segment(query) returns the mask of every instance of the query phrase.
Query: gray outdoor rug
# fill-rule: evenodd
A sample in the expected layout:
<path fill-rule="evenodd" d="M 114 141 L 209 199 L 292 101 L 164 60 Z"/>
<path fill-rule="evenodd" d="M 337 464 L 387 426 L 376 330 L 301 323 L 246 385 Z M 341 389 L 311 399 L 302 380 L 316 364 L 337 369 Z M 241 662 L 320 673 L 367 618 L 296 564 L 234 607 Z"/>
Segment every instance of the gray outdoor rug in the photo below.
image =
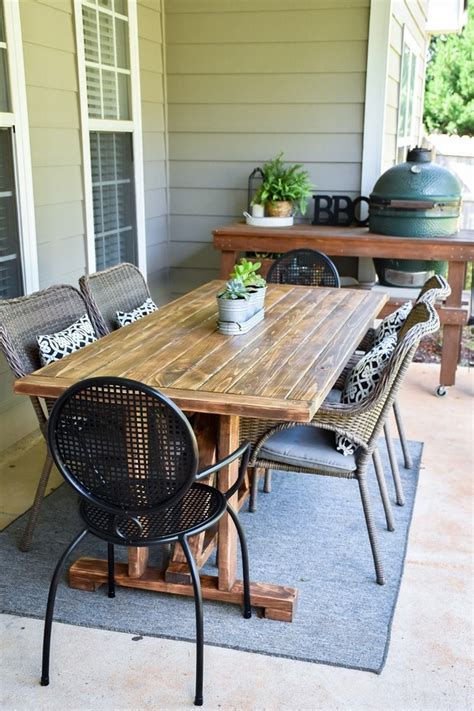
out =
<path fill-rule="evenodd" d="M 373 470 L 370 475 L 373 505 L 386 574 L 386 585 L 375 584 L 373 564 L 358 489 L 357 482 L 302 474 L 274 473 L 272 494 L 259 494 L 257 514 L 241 511 L 241 520 L 247 534 L 252 579 L 298 587 L 299 599 L 294 623 L 286 623 L 259 618 L 256 614 L 249 620 L 244 620 L 237 606 L 204 600 L 205 638 L 207 644 L 375 672 L 382 672 L 388 650 L 391 625 L 400 586 L 421 458 L 422 443 L 410 443 L 415 467 L 409 471 L 404 469 L 398 441 L 397 448 L 407 503 L 404 507 L 394 506 L 396 531 L 391 533 L 385 529 L 383 512 Z M 25 524 L 24 516 L 12 524 L 0 535 L 2 561 L 2 612 L 40 618 L 44 615 L 49 582 L 57 559 L 80 527 L 75 493 L 65 484 L 45 500 L 33 548 L 29 554 L 19 553 L 17 546 Z M 115 600 L 108 599 L 104 585 L 94 593 L 69 589 L 65 582 L 59 585 L 54 619 L 65 623 L 182 640 L 194 640 L 194 607 L 192 599 L 118 587 Z M 72 555 L 76 558 L 82 555 L 106 557 L 106 544 L 89 536 Z M 380 446 L 392 502 L 393 486 L 383 441 Z M 126 552 L 117 548 L 117 560 L 125 560 Z M 155 548 L 150 561 L 156 561 L 159 549 Z"/>

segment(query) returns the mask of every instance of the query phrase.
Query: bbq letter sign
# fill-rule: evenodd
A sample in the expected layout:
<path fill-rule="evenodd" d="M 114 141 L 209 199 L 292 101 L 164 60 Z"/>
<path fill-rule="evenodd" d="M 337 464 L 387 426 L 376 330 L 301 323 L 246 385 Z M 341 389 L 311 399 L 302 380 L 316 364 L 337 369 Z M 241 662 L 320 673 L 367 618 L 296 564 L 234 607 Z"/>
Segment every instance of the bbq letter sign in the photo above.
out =
<path fill-rule="evenodd" d="M 331 196 L 329 195 L 313 195 L 314 203 L 314 214 L 312 224 L 317 225 L 331 225 L 348 226 L 354 224 L 360 227 L 367 226 L 368 222 L 368 217 L 365 219 L 360 219 L 360 205 L 364 202 L 368 205 L 370 200 L 366 197 L 360 196 L 353 200 L 348 196 L 342 195 Z"/>

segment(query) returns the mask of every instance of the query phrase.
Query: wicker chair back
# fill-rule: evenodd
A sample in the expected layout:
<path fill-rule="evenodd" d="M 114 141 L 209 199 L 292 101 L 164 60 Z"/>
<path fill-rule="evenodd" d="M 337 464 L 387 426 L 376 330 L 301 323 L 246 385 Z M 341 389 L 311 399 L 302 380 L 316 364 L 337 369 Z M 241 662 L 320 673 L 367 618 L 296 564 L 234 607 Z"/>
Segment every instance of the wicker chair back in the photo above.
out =
<path fill-rule="evenodd" d="M 85 380 L 74 385 L 61 396 L 52 410 L 48 424 L 48 442 L 53 459 L 64 477 L 83 497 L 106 511 L 136 516 L 170 506 L 184 495 L 195 479 L 198 459 L 196 439 L 188 420 L 171 400 L 144 384 L 122 378 L 100 377 Z"/>
<path fill-rule="evenodd" d="M 0 301 L 0 347 L 15 377 L 22 377 L 42 367 L 39 356 L 39 349 L 36 336 L 40 334 L 51 333 L 63 330 L 87 313 L 86 303 L 78 290 L 71 285 L 56 285 L 23 297 Z"/>
<path fill-rule="evenodd" d="M 445 300 L 451 293 L 451 287 L 443 275 L 434 275 L 427 280 L 423 286 L 417 298 L 415 303 L 422 301 L 428 302 L 434 305 L 439 300 Z"/>
<path fill-rule="evenodd" d="M 310 249 L 296 249 L 287 252 L 273 262 L 267 275 L 267 282 L 272 283 L 330 287 L 340 287 L 340 280 L 338 272 L 332 260 L 323 253 Z"/>
<path fill-rule="evenodd" d="M 151 295 L 146 282 L 139 269 L 132 264 L 124 263 L 93 274 L 82 276 L 79 282 L 80 288 L 87 304 L 89 315 L 99 335 L 103 336 L 119 327 L 116 314 L 118 310 L 128 312 L 141 305 Z"/>

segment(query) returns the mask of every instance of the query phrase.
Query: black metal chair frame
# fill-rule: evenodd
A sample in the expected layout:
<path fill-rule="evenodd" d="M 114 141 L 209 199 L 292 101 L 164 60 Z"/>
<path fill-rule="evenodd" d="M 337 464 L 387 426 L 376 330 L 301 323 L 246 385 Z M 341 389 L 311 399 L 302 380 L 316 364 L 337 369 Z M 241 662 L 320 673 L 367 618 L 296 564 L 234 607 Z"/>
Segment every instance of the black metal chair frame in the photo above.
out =
<path fill-rule="evenodd" d="M 336 266 L 328 256 L 316 250 L 302 248 L 291 250 L 283 254 L 274 261 L 269 270 L 266 278 L 269 283 L 273 283 L 329 287 L 339 288 L 341 284 L 339 275 Z M 314 271 L 314 267 L 323 267 L 323 272 Z"/>
<path fill-rule="evenodd" d="M 336 266 L 328 256 L 316 250 L 305 248 L 290 250 L 275 259 L 268 272 L 266 279 L 268 283 L 282 283 L 298 285 L 317 286 L 332 288 L 340 288 L 341 284 L 339 275 Z M 260 472 L 259 468 L 254 468 L 251 475 L 251 482 L 249 504 L 249 511 L 254 513 L 257 509 L 258 483 Z M 271 494 L 271 469 L 266 469 L 264 475 L 264 484 L 263 491 Z M 320 266 L 324 268 L 323 274 L 316 274 L 311 268 L 315 266 Z M 292 269 L 292 264 L 296 260 L 296 269 Z M 324 277 L 328 277 L 325 284 Z"/>
<path fill-rule="evenodd" d="M 50 584 L 44 630 L 41 685 L 49 685 L 50 643 L 56 593 L 62 570 L 67 559 L 89 532 L 107 542 L 108 558 L 108 597 L 115 598 L 114 563 L 114 546 L 149 546 L 180 542 L 190 569 L 194 593 L 196 622 L 196 682 L 194 705 L 203 705 L 203 658 L 204 642 L 202 597 L 199 572 L 187 539 L 214 526 L 227 511 L 236 526 L 241 548 L 243 575 L 243 617 L 251 618 L 248 552 L 244 533 L 237 514 L 229 504 L 229 500 L 242 484 L 249 460 L 250 444 L 246 442 L 224 459 L 197 473 L 198 449 L 195 435 L 187 418 L 171 400 L 149 386 L 126 379 L 111 377 L 89 378 L 74 385 L 59 398 L 50 415 L 48 430 L 48 443 L 52 457 L 62 475 L 81 497 L 80 514 L 86 525 L 72 540 L 58 561 Z M 126 392 L 138 393 L 156 403 L 166 412 L 166 416 L 178 423 L 181 429 L 189 463 L 182 484 L 177 483 L 174 491 L 164 497 L 160 493 L 155 502 L 150 499 L 152 505 L 129 507 L 117 506 L 116 495 L 106 497 L 103 493 L 107 484 L 90 445 L 81 449 L 81 430 L 87 430 L 87 407 L 101 399 L 101 407 L 107 398 L 104 393 L 112 392 Z M 188 501 L 208 495 L 207 507 L 203 512 L 207 517 L 194 523 L 190 520 L 178 530 L 171 529 L 158 535 L 152 533 L 154 517 L 158 515 L 164 528 L 178 506 L 180 517 L 185 516 L 185 496 Z M 238 478 L 225 494 L 200 481 L 240 458 Z M 101 496 L 80 481 L 80 461 L 87 463 L 86 471 L 92 472 Z M 86 402 L 84 418 L 72 415 L 75 410 L 67 408 L 74 399 Z M 168 459 L 165 470 L 153 473 L 156 481 L 166 477 L 170 464 Z M 106 463 L 117 471 L 117 456 L 110 454 Z M 97 422 L 91 410 L 92 423 L 87 435 L 97 431 Z M 67 461 L 71 447 L 72 447 L 75 472 Z M 151 439 L 154 454 L 161 443 Z M 143 417 L 144 405 L 141 401 L 136 407 Z M 137 487 L 143 487 L 143 477 L 139 477 Z M 196 512 L 191 502 L 189 516 Z M 144 498 L 142 490 L 137 496 L 140 501 Z M 107 524 L 99 525 L 105 515 Z M 158 469 L 164 465 L 161 458 Z M 80 460 L 78 451 L 85 459 Z M 83 478 L 87 481 L 88 473 Z"/>

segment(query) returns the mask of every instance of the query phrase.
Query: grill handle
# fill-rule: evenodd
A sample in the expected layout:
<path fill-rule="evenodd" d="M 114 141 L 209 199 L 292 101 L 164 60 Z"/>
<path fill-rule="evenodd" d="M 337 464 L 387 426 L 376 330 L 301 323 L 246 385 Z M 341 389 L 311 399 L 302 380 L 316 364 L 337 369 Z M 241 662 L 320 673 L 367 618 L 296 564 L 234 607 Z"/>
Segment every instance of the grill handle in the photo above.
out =
<path fill-rule="evenodd" d="M 374 204 L 403 209 L 432 209 L 436 207 L 442 207 L 447 205 L 449 203 L 444 203 L 425 200 L 412 200 L 394 199 L 378 197 L 371 197 L 370 202 Z"/>

